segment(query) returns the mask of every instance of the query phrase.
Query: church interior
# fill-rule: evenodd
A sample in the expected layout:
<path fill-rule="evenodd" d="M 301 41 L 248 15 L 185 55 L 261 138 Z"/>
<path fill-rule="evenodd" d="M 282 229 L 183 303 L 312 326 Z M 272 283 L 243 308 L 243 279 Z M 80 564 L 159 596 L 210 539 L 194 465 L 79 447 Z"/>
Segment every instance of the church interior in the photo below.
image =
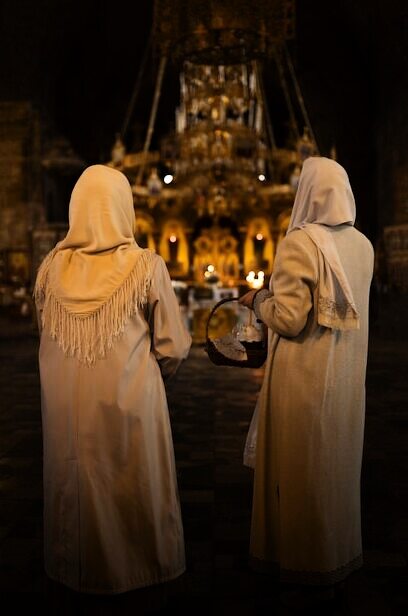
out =
<path fill-rule="evenodd" d="M 211 0 L 145 0 L 117 7 L 106 1 L 24 2 L 2 4 L 0 30 L 0 368 L 2 409 L 0 419 L 0 589 L 18 610 L 35 605 L 51 614 L 181 613 L 292 614 L 280 604 L 272 581 L 251 571 L 247 562 L 252 482 L 251 472 L 242 466 L 243 445 L 262 380 L 263 368 L 243 370 L 213 366 L 203 351 L 211 309 L 216 303 L 268 285 L 279 243 L 285 236 L 303 162 L 312 155 L 335 159 L 347 170 L 357 203 L 356 227 L 370 239 L 376 255 L 371 291 L 366 426 L 362 474 L 363 568 L 348 579 L 342 601 L 322 614 L 390 616 L 408 613 L 408 483 L 407 344 L 406 327 L 408 280 L 408 43 L 408 10 L 405 2 L 265 0 L 215 2 Z M 137 243 L 160 254 L 166 263 L 194 347 L 168 392 L 187 553 L 187 573 L 168 587 L 147 589 L 115 598 L 81 597 L 48 581 L 42 567 L 42 453 L 37 321 L 32 294 L 37 270 L 43 258 L 67 233 L 70 192 L 84 168 L 97 162 L 122 171 L 130 182 L 134 201 Z M 211 337 L 227 335 L 244 309 L 226 304 L 211 321 Z"/>

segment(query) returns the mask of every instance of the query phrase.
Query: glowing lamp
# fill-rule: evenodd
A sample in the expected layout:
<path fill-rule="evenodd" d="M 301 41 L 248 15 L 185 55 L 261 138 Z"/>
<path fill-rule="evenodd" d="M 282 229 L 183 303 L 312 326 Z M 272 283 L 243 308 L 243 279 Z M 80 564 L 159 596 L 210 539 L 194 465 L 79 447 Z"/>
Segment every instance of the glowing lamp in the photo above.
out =
<path fill-rule="evenodd" d="M 259 271 L 256 276 L 255 271 L 250 271 L 246 277 L 246 279 L 250 287 L 254 289 L 258 289 L 262 287 L 264 283 L 264 281 L 265 275 L 263 271 Z"/>

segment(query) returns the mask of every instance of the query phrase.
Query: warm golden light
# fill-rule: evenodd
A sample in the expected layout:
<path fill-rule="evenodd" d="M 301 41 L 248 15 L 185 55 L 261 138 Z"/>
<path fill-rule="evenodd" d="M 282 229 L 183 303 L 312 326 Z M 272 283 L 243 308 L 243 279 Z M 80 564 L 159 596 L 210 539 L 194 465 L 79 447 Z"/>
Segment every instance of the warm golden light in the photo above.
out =
<path fill-rule="evenodd" d="M 264 283 L 264 281 L 265 275 L 263 271 L 259 271 L 257 275 L 256 275 L 254 271 L 250 271 L 246 277 L 246 279 L 250 287 L 254 289 L 258 289 L 262 287 Z"/>
<path fill-rule="evenodd" d="M 175 243 L 177 241 L 177 237 L 176 235 L 172 235 L 169 238 L 169 240 L 171 243 Z"/>
<path fill-rule="evenodd" d="M 256 239 L 259 241 L 263 239 L 263 235 L 262 233 L 258 233 L 256 236 Z"/>

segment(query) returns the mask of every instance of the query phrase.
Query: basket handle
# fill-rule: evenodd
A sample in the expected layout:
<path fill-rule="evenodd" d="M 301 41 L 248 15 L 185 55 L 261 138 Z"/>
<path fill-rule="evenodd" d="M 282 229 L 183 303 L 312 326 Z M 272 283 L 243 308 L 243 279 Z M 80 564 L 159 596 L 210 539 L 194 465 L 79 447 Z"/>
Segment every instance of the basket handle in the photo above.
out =
<path fill-rule="evenodd" d="M 230 297 L 228 298 L 224 298 L 222 299 L 217 303 L 215 305 L 212 309 L 208 318 L 206 328 L 206 339 L 208 342 L 209 338 L 208 334 L 209 332 L 209 328 L 210 322 L 216 310 L 222 305 L 228 302 L 237 301 L 241 298 L 237 297 Z"/>

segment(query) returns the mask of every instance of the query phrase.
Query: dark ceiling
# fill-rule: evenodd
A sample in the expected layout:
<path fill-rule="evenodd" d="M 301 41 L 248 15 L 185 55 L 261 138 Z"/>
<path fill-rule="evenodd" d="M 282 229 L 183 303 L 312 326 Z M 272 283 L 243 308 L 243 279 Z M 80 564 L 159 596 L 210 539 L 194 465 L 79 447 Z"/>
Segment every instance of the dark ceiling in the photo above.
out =
<path fill-rule="evenodd" d="M 0 18 L 0 100 L 30 99 L 42 114 L 45 135 L 62 134 L 70 140 L 78 154 L 88 163 L 107 160 L 115 135 L 123 122 L 151 27 L 153 1 L 137 0 L 130 7 L 107 0 L 18 0 L 2 0 Z M 357 180 L 357 192 L 364 198 L 369 183 L 366 178 L 378 165 L 373 135 L 384 112 L 401 89 L 407 87 L 407 4 L 405 0 L 336 0 L 299 0 L 297 4 L 297 38 L 290 46 L 308 110 L 322 153 L 327 155 L 332 145 L 336 145 L 339 159 Z M 143 138 L 152 99 L 157 62 L 150 60 L 126 139 L 128 146 L 136 145 Z M 171 129 L 178 95 L 178 80 L 176 68 L 170 66 L 165 78 L 156 127 L 156 139 Z M 273 113 L 276 84 L 272 67 L 267 63 L 264 74 L 269 104 Z"/>

